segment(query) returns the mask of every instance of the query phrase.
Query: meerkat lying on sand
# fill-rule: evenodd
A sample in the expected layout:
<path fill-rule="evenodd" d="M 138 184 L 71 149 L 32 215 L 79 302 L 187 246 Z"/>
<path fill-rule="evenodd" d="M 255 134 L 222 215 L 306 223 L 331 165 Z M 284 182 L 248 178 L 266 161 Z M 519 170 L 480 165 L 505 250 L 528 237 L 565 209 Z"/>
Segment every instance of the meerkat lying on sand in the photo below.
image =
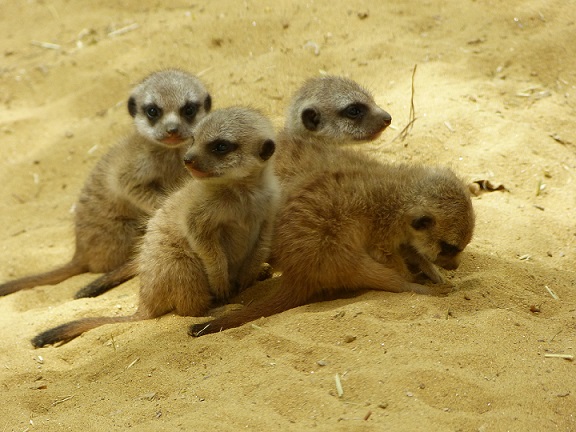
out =
<path fill-rule="evenodd" d="M 344 161 L 340 167 L 330 167 L 307 176 L 294 187 L 281 206 L 276 223 L 272 252 L 282 273 L 279 288 L 239 310 L 202 324 L 193 325 L 188 332 L 195 337 L 242 325 L 247 322 L 305 304 L 317 296 L 368 289 L 425 294 L 442 293 L 441 289 L 415 283 L 407 266 L 416 267 L 436 283 L 442 279 L 434 265 L 449 269 L 458 268 L 461 253 L 472 238 L 475 220 L 472 205 L 466 185 L 448 168 L 401 165 L 368 165 L 363 168 L 352 163 L 349 168 Z"/>

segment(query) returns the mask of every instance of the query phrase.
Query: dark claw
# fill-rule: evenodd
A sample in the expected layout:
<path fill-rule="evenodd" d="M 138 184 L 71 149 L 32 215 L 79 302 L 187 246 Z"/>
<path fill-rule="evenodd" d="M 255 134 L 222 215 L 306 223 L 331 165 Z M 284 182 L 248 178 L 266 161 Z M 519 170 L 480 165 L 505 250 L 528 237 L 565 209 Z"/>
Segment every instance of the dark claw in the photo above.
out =
<path fill-rule="evenodd" d="M 193 337 L 198 337 L 211 332 L 207 331 L 210 326 L 210 323 L 201 323 L 199 324 L 195 324 L 190 327 L 187 334 Z"/>

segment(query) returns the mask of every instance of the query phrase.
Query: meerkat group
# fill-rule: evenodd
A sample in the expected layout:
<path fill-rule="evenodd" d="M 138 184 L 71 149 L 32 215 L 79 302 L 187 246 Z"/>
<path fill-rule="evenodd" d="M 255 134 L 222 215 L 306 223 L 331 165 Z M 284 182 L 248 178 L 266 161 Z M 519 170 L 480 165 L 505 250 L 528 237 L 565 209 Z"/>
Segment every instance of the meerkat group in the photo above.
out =
<path fill-rule="evenodd" d="M 170 312 L 185 316 L 202 316 L 215 301 L 225 302 L 232 294 L 253 284 L 259 272 L 261 263 L 267 259 L 272 231 L 273 216 L 277 208 L 279 189 L 271 161 L 276 145 L 273 129 L 269 121 L 255 110 L 234 107 L 216 111 L 199 122 L 195 133 L 194 142 L 184 157 L 184 163 L 192 176 L 181 189 L 171 195 L 150 220 L 135 262 L 141 281 L 137 313 L 130 316 L 85 318 L 67 323 L 37 335 L 32 341 L 35 347 L 68 341 L 88 330 L 105 324 L 154 318 Z"/>
<path fill-rule="evenodd" d="M 284 126 L 276 136 L 268 119 L 253 109 L 239 106 L 210 112 L 212 99 L 198 78 L 175 69 L 152 74 L 134 89 L 127 105 L 135 121 L 137 133 L 123 146 L 113 149 L 99 162 L 84 186 L 76 216 L 76 252 L 70 263 L 58 270 L 1 284 L 0 296 L 42 284 L 54 284 L 81 272 L 106 273 L 78 292 L 76 297 L 98 295 L 138 274 L 141 282 L 137 313 L 129 316 L 83 318 L 38 334 L 31 342 L 36 347 L 68 341 L 90 329 L 109 323 L 150 319 L 170 312 L 190 316 L 204 316 L 213 306 L 227 302 L 231 296 L 255 283 L 262 264 L 269 261 L 283 273 L 278 289 L 242 309 L 190 328 L 189 335 L 199 336 L 242 325 L 246 322 L 299 306 L 325 294 L 365 289 L 436 294 L 444 292 L 443 277 L 436 267 L 457 269 L 462 251 L 471 240 L 474 224 L 472 204 L 464 183 L 448 168 L 382 163 L 362 152 L 347 148 L 347 144 L 375 140 L 391 123 L 391 116 L 376 104 L 370 93 L 352 80 L 335 76 L 324 76 L 307 80 L 289 103 Z M 94 210 L 98 206 L 107 209 L 110 221 Z M 419 283 L 422 275 L 435 285 Z"/>

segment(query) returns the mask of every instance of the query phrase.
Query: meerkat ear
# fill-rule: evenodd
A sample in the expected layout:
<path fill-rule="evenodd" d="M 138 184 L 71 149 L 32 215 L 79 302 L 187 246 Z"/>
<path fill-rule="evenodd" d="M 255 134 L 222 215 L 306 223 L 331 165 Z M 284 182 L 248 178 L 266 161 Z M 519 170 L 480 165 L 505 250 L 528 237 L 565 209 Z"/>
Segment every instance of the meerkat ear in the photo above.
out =
<path fill-rule="evenodd" d="M 431 228 L 435 225 L 436 221 L 433 215 L 427 212 L 420 209 L 414 209 L 413 211 L 409 212 L 409 216 L 410 224 L 412 228 L 418 231 L 426 230 Z"/>
<path fill-rule="evenodd" d="M 212 99 L 210 95 L 208 94 L 205 99 L 204 104 L 204 108 L 206 113 L 210 112 L 212 105 Z"/>
<path fill-rule="evenodd" d="M 128 110 L 129 114 L 133 117 L 135 117 L 137 112 L 137 107 L 136 102 L 134 97 L 130 97 L 128 101 Z"/>
<path fill-rule="evenodd" d="M 260 158 L 264 161 L 268 160 L 274 153 L 275 151 L 275 144 L 273 140 L 268 139 L 264 142 L 262 146 L 259 154 Z"/>
<path fill-rule="evenodd" d="M 321 114 L 316 108 L 310 107 L 303 110 L 301 116 L 302 122 L 306 129 L 310 131 L 314 131 L 318 130 L 321 120 Z"/>

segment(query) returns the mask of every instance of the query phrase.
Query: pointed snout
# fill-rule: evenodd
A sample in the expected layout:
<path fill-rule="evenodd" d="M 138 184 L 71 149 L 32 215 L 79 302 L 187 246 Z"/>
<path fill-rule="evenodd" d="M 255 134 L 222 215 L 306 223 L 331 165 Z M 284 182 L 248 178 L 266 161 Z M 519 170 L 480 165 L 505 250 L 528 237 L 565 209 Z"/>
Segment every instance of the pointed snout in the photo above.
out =
<path fill-rule="evenodd" d="M 170 135 L 175 135 L 179 133 L 179 125 L 176 123 L 167 123 L 165 127 L 165 131 Z"/>
<path fill-rule="evenodd" d="M 390 125 L 392 120 L 392 118 L 390 114 L 388 112 L 384 111 L 383 112 L 383 119 L 382 119 L 385 126 L 386 127 Z"/>
<path fill-rule="evenodd" d="M 449 257 L 451 258 L 443 257 L 439 257 L 435 262 L 435 264 L 447 270 L 456 270 L 459 266 L 461 261 L 460 256 Z"/>

